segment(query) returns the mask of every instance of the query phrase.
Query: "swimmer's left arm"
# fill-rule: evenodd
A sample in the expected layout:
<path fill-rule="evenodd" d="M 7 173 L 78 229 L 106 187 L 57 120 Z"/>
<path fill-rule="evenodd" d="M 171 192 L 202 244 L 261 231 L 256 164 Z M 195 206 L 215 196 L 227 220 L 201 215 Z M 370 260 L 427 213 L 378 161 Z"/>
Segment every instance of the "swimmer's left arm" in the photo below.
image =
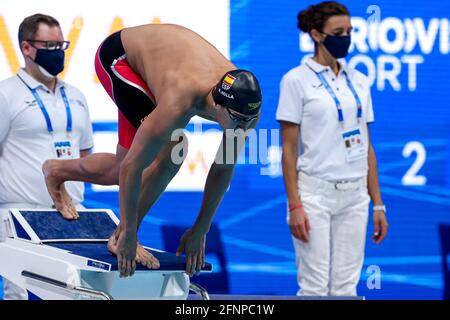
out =
<path fill-rule="evenodd" d="M 210 169 L 206 181 L 201 209 L 193 228 L 204 233 L 208 232 L 214 215 L 224 195 L 230 184 L 234 172 L 235 164 L 239 155 L 245 144 L 245 139 L 244 135 L 238 136 L 222 134 L 223 135 L 221 144 L 216 155 L 215 160 Z"/>
<path fill-rule="evenodd" d="M 259 123 L 260 115 L 246 125 L 245 132 L 239 129 L 236 134 L 228 134 L 224 132 L 215 160 L 211 167 L 207 177 L 201 209 L 194 225 L 194 229 L 206 234 L 209 230 L 214 215 L 224 195 L 230 184 L 236 162 L 241 151 L 244 147 L 249 134 Z"/>
<path fill-rule="evenodd" d="M 243 136 L 236 139 L 235 137 L 227 137 L 224 133 L 215 161 L 212 165 L 207 176 L 201 208 L 193 227 L 185 233 L 180 241 L 180 245 L 177 251 L 178 256 L 184 251 L 186 254 L 186 273 L 192 276 L 195 272 L 198 274 L 204 264 L 204 253 L 205 237 L 208 232 L 217 209 L 224 195 L 230 184 L 234 171 L 235 164 L 238 156 L 245 144 L 245 139 Z"/>

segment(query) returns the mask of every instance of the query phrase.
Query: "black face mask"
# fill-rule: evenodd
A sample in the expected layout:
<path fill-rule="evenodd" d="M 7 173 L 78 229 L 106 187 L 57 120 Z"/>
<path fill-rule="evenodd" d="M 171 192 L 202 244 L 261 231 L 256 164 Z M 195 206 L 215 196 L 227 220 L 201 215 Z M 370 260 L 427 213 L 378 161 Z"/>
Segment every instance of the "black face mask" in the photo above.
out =
<path fill-rule="evenodd" d="M 335 59 L 346 57 L 351 43 L 351 39 L 350 35 L 346 36 L 338 36 L 330 35 L 323 33 L 327 36 L 323 42 L 323 43 L 326 48 Z"/>
<path fill-rule="evenodd" d="M 55 50 L 37 49 L 36 56 L 34 62 L 44 69 L 49 75 L 55 76 L 64 70 L 64 63 L 65 55 L 64 51 L 60 49 Z"/>

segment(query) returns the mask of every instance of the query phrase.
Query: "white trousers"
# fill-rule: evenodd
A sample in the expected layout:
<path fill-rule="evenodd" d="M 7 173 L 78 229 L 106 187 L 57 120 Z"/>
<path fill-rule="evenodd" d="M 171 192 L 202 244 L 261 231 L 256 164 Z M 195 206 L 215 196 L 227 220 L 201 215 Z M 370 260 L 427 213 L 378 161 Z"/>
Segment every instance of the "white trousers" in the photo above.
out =
<path fill-rule="evenodd" d="M 39 209 L 42 208 L 47 210 L 48 206 L 43 206 L 35 204 L 17 203 L 4 203 L 0 205 L 0 242 L 6 238 L 11 236 L 11 230 L 9 225 L 8 216 L 9 208 Z M 3 300 L 28 300 L 28 294 L 27 290 L 18 286 L 12 282 L 5 278 L 3 278 Z M 85 209 L 85 207 L 80 204 L 74 206 L 79 210 Z"/>
<path fill-rule="evenodd" d="M 370 201 L 365 178 L 358 181 L 350 189 L 338 190 L 335 185 L 329 182 L 305 175 L 299 171 L 299 180 L 298 184 L 299 194 L 310 223 L 309 242 L 305 243 L 296 238 L 292 237 L 296 256 L 297 278 L 300 289 L 296 295 L 309 296 L 356 296 L 356 287 L 359 281 L 363 262 L 368 219 L 368 205 Z"/>

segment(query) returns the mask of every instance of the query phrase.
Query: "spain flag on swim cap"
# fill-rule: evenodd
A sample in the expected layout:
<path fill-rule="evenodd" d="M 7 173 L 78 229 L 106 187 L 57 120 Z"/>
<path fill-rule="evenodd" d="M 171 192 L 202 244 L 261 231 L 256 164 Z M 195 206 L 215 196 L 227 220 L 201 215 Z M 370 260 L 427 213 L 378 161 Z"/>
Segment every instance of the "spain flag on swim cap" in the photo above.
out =
<path fill-rule="evenodd" d="M 236 79 L 236 78 L 232 76 L 229 74 L 227 74 L 224 79 L 223 81 L 227 86 L 231 87 Z"/>

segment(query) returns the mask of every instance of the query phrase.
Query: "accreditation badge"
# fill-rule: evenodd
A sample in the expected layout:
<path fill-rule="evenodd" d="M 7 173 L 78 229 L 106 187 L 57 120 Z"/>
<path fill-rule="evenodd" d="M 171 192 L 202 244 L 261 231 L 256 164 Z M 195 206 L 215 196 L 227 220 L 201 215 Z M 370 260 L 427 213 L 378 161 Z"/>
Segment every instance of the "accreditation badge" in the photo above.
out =
<path fill-rule="evenodd" d="M 72 142 L 69 138 L 64 140 L 54 140 L 52 141 L 55 158 L 58 159 L 62 160 L 73 159 L 73 155 Z"/>
<path fill-rule="evenodd" d="M 345 151 L 347 162 L 352 162 L 357 160 L 362 159 L 367 157 L 367 150 L 364 143 L 360 127 L 355 127 L 355 128 L 343 130 L 342 132 L 342 136 L 345 148 Z"/>

